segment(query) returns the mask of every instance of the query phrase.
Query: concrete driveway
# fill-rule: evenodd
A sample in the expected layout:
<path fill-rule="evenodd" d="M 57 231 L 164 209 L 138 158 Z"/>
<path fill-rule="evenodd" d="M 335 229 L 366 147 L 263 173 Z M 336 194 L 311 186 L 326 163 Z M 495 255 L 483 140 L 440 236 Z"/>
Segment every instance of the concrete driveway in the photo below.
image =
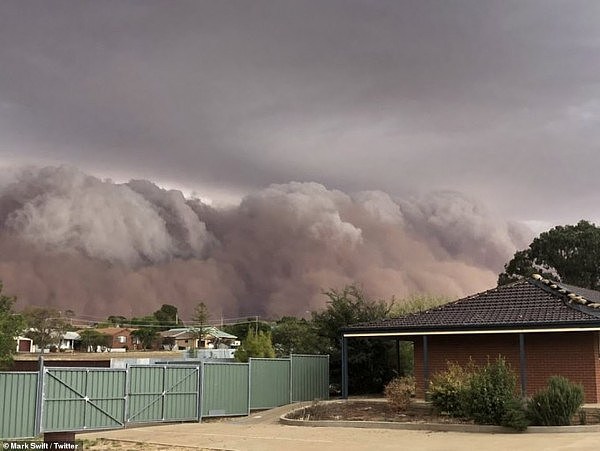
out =
<path fill-rule="evenodd" d="M 288 406 L 254 414 L 248 418 L 228 419 L 198 423 L 173 424 L 84 434 L 78 434 L 78 438 L 103 438 L 145 442 L 173 446 L 228 450 L 253 451 L 305 450 L 316 451 L 329 450 L 333 451 L 370 450 L 382 451 L 403 449 L 435 451 L 468 450 L 502 451 L 585 450 L 599 450 L 600 433 L 518 434 L 497 434 L 438 432 L 324 427 L 320 428 L 287 426 L 276 423 L 280 414 L 290 409 Z"/>

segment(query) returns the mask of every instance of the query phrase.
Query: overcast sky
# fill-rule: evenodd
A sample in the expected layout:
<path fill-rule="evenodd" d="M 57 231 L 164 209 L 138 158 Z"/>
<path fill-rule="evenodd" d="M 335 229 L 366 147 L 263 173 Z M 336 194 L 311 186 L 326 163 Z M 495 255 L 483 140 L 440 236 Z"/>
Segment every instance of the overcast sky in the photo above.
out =
<path fill-rule="evenodd" d="M 273 183 L 312 180 L 343 191 L 382 190 L 399 198 L 441 189 L 456 190 L 480 199 L 507 218 L 551 223 L 572 222 L 580 218 L 600 219 L 599 143 L 600 139 L 600 1 L 423 1 L 377 0 L 262 1 L 140 0 L 54 1 L 3 0 L 0 4 L 0 164 L 69 164 L 99 176 L 117 179 L 145 178 L 219 201 L 230 201 Z"/>

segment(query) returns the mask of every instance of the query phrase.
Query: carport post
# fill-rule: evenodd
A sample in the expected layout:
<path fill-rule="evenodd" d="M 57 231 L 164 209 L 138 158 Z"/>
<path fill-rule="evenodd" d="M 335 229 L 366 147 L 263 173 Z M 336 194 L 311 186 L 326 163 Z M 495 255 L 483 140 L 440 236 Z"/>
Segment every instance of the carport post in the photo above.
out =
<path fill-rule="evenodd" d="M 527 376 L 526 365 L 525 342 L 525 337 L 523 333 L 519 333 L 519 338 L 520 366 L 519 364 L 520 373 L 521 396 L 524 397 L 526 396 Z"/>
<path fill-rule="evenodd" d="M 395 342 L 396 348 L 396 355 L 397 373 L 397 377 L 401 376 L 400 371 L 401 373 L 401 362 L 400 343 L 400 339 L 396 338 Z"/>
<path fill-rule="evenodd" d="M 348 396 L 348 370 L 347 337 L 342 336 L 342 354 L 341 358 L 342 362 L 342 375 L 341 373 L 342 381 L 342 398 L 347 400 Z"/>
<path fill-rule="evenodd" d="M 427 396 L 427 392 L 429 380 L 429 363 L 428 340 L 428 336 L 423 334 L 423 370 L 424 390 L 425 396 Z"/>

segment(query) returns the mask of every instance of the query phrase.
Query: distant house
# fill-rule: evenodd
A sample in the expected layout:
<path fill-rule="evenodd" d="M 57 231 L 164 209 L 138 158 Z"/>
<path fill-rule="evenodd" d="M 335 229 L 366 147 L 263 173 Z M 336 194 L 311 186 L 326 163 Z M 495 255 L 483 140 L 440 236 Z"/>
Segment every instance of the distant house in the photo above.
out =
<path fill-rule="evenodd" d="M 177 328 L 172 329 L 159 333 L 165 342 L 169 340 L 173 341 L 174 348 L 179 349 L 217 349 L 221 348 L 225 349 L 234 347 L 238 344 L 236 336 L 227 333 L 211 326 L 212 327 L 204 327 L 203 336 L 202 340 L 198 338 L 198 332 L 193 327 Z"/>
<path fill-rule="evenodd" d="M 41 350 L 40 348 L 31 338 L 20 336 L 16 338 L 17 342 L 17 352 L 25 353 L 34 352 L 44 352 L 44 353 L 57 351 L 68 352 L 72 352 L 77 347 L 77 343 L 80 341 L 80 337 L 78 333 L 73 331 L 68 331 L 61 334 L 57 332 L 52 332 L 51 335 L 52 342 L 47 345 L 45 350 Z M 31 332 L 33 329 L 29 329 Z"/>
<path fill-rule="evenodd" d="M 347 396 L 348 379 L 347 360 L 347 341 L 356 338 L 375 338 L 414 342 L 414 370 L 418 396 L 424 396 L 431 376 L 446 369 L 447 361 L 465 364 L 471 359 L 480 364 L 502 355 L 516 372 L 522 394 L 529 396 L 545 386 L 550 376 L 561 375 L 583 385 L 586 403 L 600 403 L 600 292 L 551 281 L 536 276 L 531 279 L 526 279 L 467 297 L 426 311 L 395 318 L 353 325 L 342 330 L 343 395 Z"/>
<path fill-rule="evenodd" d="M 58 345 L 59 350 L 65 352 L 71 352 L 75 349 L 76 345 L 81 339 L 80 335 L 76 332 L 72 331 L 68 331 L 61 335 Z"/>
<path fill-rule="evenodd" d="M 138 340 L 134 337 L 132 337 L 131 333 L 134 329 L 123 328 L 117 327 L 108 327 L 106 328 L 98 328 L 94 330 L 102 334 L 106 335 L 110 337 L 108 345 L 109 348 L 114 349 L 132 350 L 137 348 L 139 344 Z"/>

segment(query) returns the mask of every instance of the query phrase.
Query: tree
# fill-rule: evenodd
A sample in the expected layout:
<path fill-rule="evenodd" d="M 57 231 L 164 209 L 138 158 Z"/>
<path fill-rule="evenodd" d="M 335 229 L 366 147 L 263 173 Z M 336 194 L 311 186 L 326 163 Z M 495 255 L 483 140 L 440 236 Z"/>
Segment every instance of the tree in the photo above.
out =
<path fill-rule="evenodd" d="M 160 309 L 154 312 L 153 315 L 158 323 L 162 329 L 166 330 L 179 324 L 178 315 L 178 310 L 175 306 L 167 304 L 163 304 Z"/>
<path fill-rule="evenodd" d="M 319 337 L 313 322 L 293 317 L 283 317 L 272 327 L 272 337 L 273 343 L 277 357 L 284 357 L 294 353 L 297 354 L 314 354 L 319 352 Z"/>
<path fill-rule="evenodd" d="M 546 232 L 541 233 L 530 245 L 528 249 L 516 252 L 512 260 L 505 265 L 505 271 L 499 275 L 498 284 L 503 285 L 531 275 L 537 273 L 547 278 L 582 287 L 596 290 L 600 289 L 600 228 L 588 221 L 582 220 L 576 225 L 557 226 Z"/>
<path fill-rule="evenodd" d="M 142 345 L 142 349 L 151 349 L 156 341 L 158 337 L 158 332 L 156 328 L 150 327 L 142 327 L 131 332 L 131 335 L 139 340 Z"/>
<path fill-rule="evenodd" d="M 12 358 L 16 351 L 16 337 L 22 333 L 24 326 L 24 321 L 22 317 L 14 312 L 13 308 L 16 301 L 15 297 L 3 295 L 2 290 L 3 286 L 0 281 L 0 369 L 6 369 L 12 362 Z"/>
<path fill-rule="evenodd" d="M 139 317 L 133 317 L 129 322 L 130 325 L 143 327 L 146 326 L 150 326 L 158 328 L 159 324 L 158 321 L 154 315 L 147 315 L 149 316 Z"/>
<path fill-rule="evenodd" d="M 196 306 L 193 313 L 192 320 L 196 323 L 193 330 L 196 340 L 201 341 L 204 339 L 206 329 L 209 325 L 209 316 L 208 309 L 204 302 L 199 302 Z"/>
<path fill-rule="evenodd" d="M 32 339 L 35 344 L 37 345 L 41 352 L 48 346 L 59 342 L 61 337 L 68 328 L 69 323 L 56 309 L 43 307 L 28 307 L 22 312 L 28 329 L 26 336 Z"/>
<path fill-rule="evenodd" d="M 127 318 L 123 316 L 116 316 L 112 315 L 107 318 L 108 323 L 109 323 L 114 326 L 120 326 L 124 324 L 127 324 L 128 322 Z"/>
<path fill-rule="evenodd" d="M 256 333 L 252 330 L 250 330 L 246 339 L 236 351 L 235 354 L 235 359 L 240 362 L 248 362 L 249 357 L 260 358 L 271 358 L 275 357 L 275 351 L 272 344 L 271 334 L 260 332 Z"/>
<path fill-rule="evenodd" d="M 250 330 L 252 330 L 256 333 L 258 332 L 269 333 L 272 331 L 272 327 L 270 323 L 263 321 L 259 321 L 257 317 L 250 317 L 244 322 L 240 322 L 235 324 L 223 326 L 222 330 L 228 333 L 236 336 L 240 341 L 244 341 L 247 337 Z"/>
<path fill-rule="evenodd" d="M 326 310 L 317 313 L 313 312 L 313 321 L 320 338 L 319 345 L 320 354 L 330 354 L 330 370 L 332 382 L 341 383 L 341 329 L 347 326 L 386 318 L 390 310 L 389 302 L 371 300 L 364 294 L 361 288 L 355 285 L 348 285 L 342 291 L 330 290 L 323 293 L 329 298 Z M 369 339 L 361 339 L 355 338 L 348 341 L 348 358 L 349 370 L 352 375 L 349 382 L 349 390 L 355 393 L 371 393 L 382 392 L 384 387 L 394 376 L 392 366 L 388 363 L 389 357 L 393 352 L 392 344 L 388 341 Z"/>
<path fill-rule="evenodd" d="M 110 336 L 101 333 L 96 330 L 92 329 L 86 329 L 79 333 L 81 341 L 81 346 L 87 353 L 91 347 L 96 350 L 98 346 L 104 346 L 108 347 L 111 341 Z"/>
<path fill-rule="evenodd" d="M 428 310 L 450 302 L 451 299 L 445 296 L 439 296 L 423 294 L 415 295 L 399 300 L 393 300 L 388 316 L 391 318 L 396 318 L 410 314 Z"/>

